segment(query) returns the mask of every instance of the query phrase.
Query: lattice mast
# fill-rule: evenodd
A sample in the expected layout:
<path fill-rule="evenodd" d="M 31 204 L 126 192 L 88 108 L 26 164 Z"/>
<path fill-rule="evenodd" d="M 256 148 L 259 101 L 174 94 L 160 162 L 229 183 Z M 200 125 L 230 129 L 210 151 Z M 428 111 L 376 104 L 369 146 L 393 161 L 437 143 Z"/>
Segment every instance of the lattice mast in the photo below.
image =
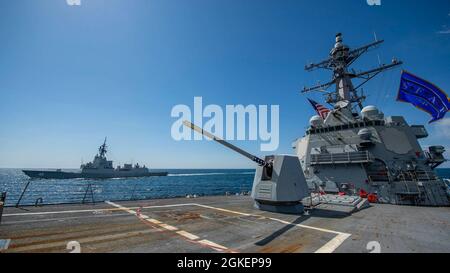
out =
<path fill-rule="evenodd" d="M 403 63 L 395 58 L 394 57 L 391 64 L 383 64 L 376 68 L 366 71 L 357 73 L 354 69 L 349 69 L 350 66 L 362 55 L 372 48 L 376 47 L 385 41 L 375 39 L 375 42 L 366 45 L 352 50 L 343 43 L 342 33 L 338 33 L 336 36 L 336 42 L 330 53 L 330 57 L 323 61 L 315 64 L 313 63 L 305 66 L 305 71 L 312 71 L 316 69 L 325 69 L 333 71 L 333 77 L 331 81 L 326 83 L 311 87 L 305 87 L 302 92 L 303 93 L 313 92 L 314 91 L 325 92 L 327 96 L 326 102 L 333 105 L 341 101 L 347 101 L 351 103 L 356 103 L 362 110 L 363 106 L 362 103 L 366 98 L 362 93 L 358 95 L 358 89 L 380 73 L 394 67 L 401 65 Z M 355 88 L 352 81 L 355 77 L 364 80 Z M 335 91 L 329 92 L 325 91 L 332 85 L 335 85 Z"/>

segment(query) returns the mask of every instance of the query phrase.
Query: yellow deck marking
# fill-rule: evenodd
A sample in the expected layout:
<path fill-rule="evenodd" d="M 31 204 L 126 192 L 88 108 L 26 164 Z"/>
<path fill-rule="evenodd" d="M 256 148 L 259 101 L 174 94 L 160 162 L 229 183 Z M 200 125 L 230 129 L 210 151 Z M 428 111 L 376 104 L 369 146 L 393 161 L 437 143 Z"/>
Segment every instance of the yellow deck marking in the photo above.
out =
<path fill-rule="evenodd" d="M 152 223 L 155 224 L 161 224 L 161 222 L 155 219 L 147 219 L 147 221 Z"/>
<path fill-rule="evenodd" d="M 352 235 L 350 234 L 322 228 L 299 224 L 294 224 L 287 221 L 271 217 L 266 217 L 259 215 L 230 210 L 217 207 L 194 203 L 184 203 L 182 204 L 163 205 L 147 206 L 142 207 L 141 209 L 164 208 L 190 206 L 195 206 L 239 215 L 256 217 L 260 219 L 267 219 L 288 225 L 294 225 L 298 227 L 314 230 L 322 232 L 336 234 L 336 236 L 316 251 L 316 253 L 329 253 L 333 252 L 347 239 Z M 21 216 L 44 215 L 74 213 L 92 212 L 109 211 L 116 211 L 121 210 L 126 211 L 131 214 L 136 215 L 134 209 L 138 209 L 139 207 L 125 207 L 106 201 L 106 203 L 117 207 L 113 209 L 103 209 L 81 210 L 56 211 L 28 213 L 22 213 L 4 214 L 3 217 L 14 216 Z M 152 219 L 145 215 L 139 215 L 147 221 L 157 225 L 165 224 L 155 219 Z M 166 224 L 166 227 L 160 226 L 165 228 L 169 227 L 170 231 L 178 230 L 177 228 Z M 143 216 L 147 217 L 149 218 L 144 218 Z M 187 238 L 189 236 L 183 236 Z M 177 233 L 181 235 L 178 231 Z"/>
<path fill-rule="evenodd" d="M 175 227 L 167 224 L 162 223 L 158 225 L 168 230 L 172 231 L 176 231 L 179 229 Z"/>
<path fill-rule="evenodd" d="M 200 241 L 199 242 L 205 245 L 207 245 L 215 249 L 220 251 L 221 250 L 226 250 L 229 248 L 225 248 L 227 247 L 221 245 L 205 239 L 204 239 Z"/>
<path fill-rule="evenodd" d="M 201 238 L 200 237 L 191 233 L 187 232 L 183 230 L 179 230 L 178 228 L 161 222 L 155 219 L 153 219 L 147 216 L 148 215 L 139 214 L 140 217 L 144 217 L 143 216 L 147 217 L 146 221 L 150 222 L 159 226 L 160 227 L 170 231 L 176 231 L 176 233 L 190 240 L 212 248 L 218 251 L 226 251 L 230 250 L 228 248 L 221 245 L 208 240 L 203 240 L 197 241 Z M 137 213 L 129 208 L 114 203 L 109 201 L 104 201 L 108 204 L 123 210 L 131 213 L 137 215 Z M 141 209 L 145 208 L 146 207 L 142 207 Z"/>
<path fill-rule="evenodd" d="M 195 235 L 185 231 L 181 230 L 176 232 L 178 233 L 178 234 L 187 238 L 190 240 L 198 240 L 199 238 L 199 237 Z"/>

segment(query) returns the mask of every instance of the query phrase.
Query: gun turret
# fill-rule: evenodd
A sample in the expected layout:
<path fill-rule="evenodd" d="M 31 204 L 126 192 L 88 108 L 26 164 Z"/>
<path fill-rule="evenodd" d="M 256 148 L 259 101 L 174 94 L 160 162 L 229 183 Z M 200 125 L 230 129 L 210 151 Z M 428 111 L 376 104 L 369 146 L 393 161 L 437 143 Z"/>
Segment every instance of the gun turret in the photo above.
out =
<path fill-rule="evenodd" d="M 206 131 L 187 121 L 183 121 L 184 125 L 201 134 L 248 158 L 259 165 L 256 169 L 252 190 L 252 197 L 255 201 L 255 207 L 265 211 L 288 213 L 303 213 L 303 207 L 301 200 L 310 194 L 299 160 L 297 156 L 281 155 L 266 156 L 264 160 L 245 151 Z"/>
<path fill-rule="evenodd" d="M 254 162 L 255 162 L 260 166 L 268 168 L 272 168 L 272 162 L 268 162 L 241 149 L 224 140 L 197 126 L 188 121 L 184 120 L 183 123 L 186 127 L 188 127 L 197 132 L 215 141 L 236 152 L 248 158 Z"/>

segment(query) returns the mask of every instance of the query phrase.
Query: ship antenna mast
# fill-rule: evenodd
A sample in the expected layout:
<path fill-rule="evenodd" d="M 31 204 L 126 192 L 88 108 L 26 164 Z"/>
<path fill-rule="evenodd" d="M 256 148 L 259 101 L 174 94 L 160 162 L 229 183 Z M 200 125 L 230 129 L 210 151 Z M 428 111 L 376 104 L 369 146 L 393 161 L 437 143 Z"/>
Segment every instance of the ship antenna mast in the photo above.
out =
<path fill-rule="evenodd" d="M 341 101 L 347 101 L 351 103 L 357 103 L 362 110 L 363 106 L 362 103 L 366 98 L 363 94 L 358 95 L 357 90 L 373 78 L 382 72 L 402 64 L 402 62 L 394 58 L 391 64 L 382 64 L 377 68 L 362 72 L 357 73 L 352 69 L 350 72 L 349 68 L 360 56 L 369 51 L 369 49 L 376 47 L 385 41 L 383 40 L 378 40 L 375 36 L 375 41 L 371 43 L 353 50 L 343 44 L 342 34 L 338 33 L 336 36 L 336 42 L 334 48 L 331 50 L 329 58 L 319 63 L 312 63 L 304 67 L 307 72 L 317 69 L 326 69 L 333 72 L 333 77 L 330 82 L 311 87 L 305 87 L 302 91 L 302 93 L 306 93 L 316 91 L 322 92 L 330 87 L 330 86 L 335 85 L 336 87 L 335 91 L 326 93 L 327 97 L 326 102 L 333 105 Z M 355 78 L 361 79 L 363 81 L 355 88 L 351 80 Z"/>
<path fill-rule="evenodd" d="M 101 157 L 105 157 L 105 156 L 107 152 L 107 147 L 106 142 L 107 138 L 105 137 L 104 143 L 99 147 L 99 156 Z"/>

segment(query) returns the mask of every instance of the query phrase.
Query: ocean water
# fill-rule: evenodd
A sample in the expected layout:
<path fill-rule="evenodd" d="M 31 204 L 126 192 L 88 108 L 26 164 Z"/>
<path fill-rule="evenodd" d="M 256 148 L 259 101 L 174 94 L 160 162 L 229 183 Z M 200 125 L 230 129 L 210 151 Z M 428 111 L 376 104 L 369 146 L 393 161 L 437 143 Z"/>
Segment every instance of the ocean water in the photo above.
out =
<path fill-rule="evenodd" d="M 164 177 L 132 178 L 99 180 L 81 179 L 55 180 L 31 180 L 18 169 L 0 169 L 0 192 L 7 192 L 6 206 L 15 206 L 26 186 L 30 182 L 21 200 L 19 205 L 33 205 L 37 202 L 44 204 L 83 203 L 101 202 L 106 200 L 117 201 L 167 198 L 174 197 L 183 197 L 187 195 L 209 196 L 214 195 L 237 194 L 250 191 L 252 186 L 254 170 L 250 169 L 211 169 L 205 170 L 183 169 L 157 170 L 152 171 L 168 171 L 170 176 Z M 450 169 L 437 169 L 438 176 L 450 179 Z"/>
<path fill-rule="evenodd" d="M 21 200 L 19 205 L 33 205 L 37 203 L 48 204 L 79 203 L 84 203 L 101 202 L 107 200 L 113 201 L 153 199 L 176 197 L 182 197 L 195 194 L 199 196 L 212 195 L 238 194 L 251 191 L 255 169 L 229 169 L 225 170 L 219 169 L 197 170 L 189 169 L 151 170 L 155 171 L 169 171 L 169 176 L 163 177 L 128 178 L 97 180 L 86 179 L 50 180 L 30 179 L 18 169 L 0 169 L 0 192 L 7 192 L 6 206 L 15 206 L 26 186 L 30 182 Z"/>

